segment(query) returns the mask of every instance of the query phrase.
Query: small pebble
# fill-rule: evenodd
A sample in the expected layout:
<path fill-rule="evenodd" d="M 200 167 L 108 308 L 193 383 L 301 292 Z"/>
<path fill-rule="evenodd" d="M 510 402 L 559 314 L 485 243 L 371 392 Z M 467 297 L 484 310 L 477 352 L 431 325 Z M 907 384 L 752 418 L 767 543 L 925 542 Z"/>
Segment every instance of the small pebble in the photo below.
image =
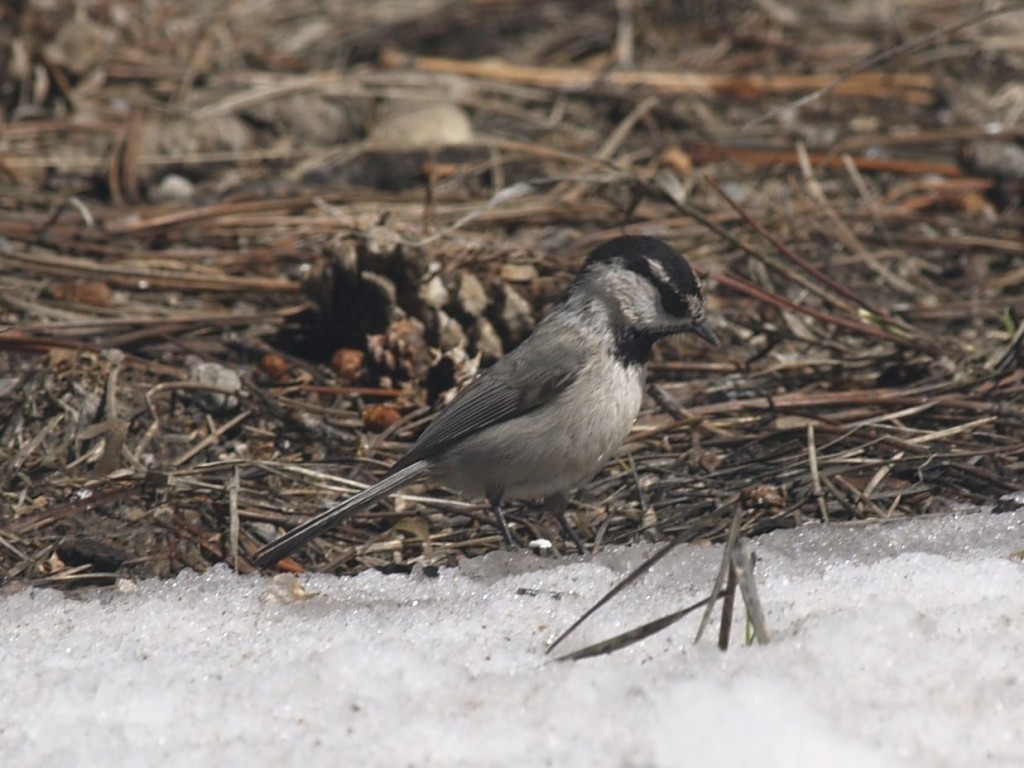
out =
<path fill-rule="evenodd" d="M 462 144 L 472 142 L 474 137 L 472 124 L 466 112 L 456 105 L 443 103 L 413 102 L 395 102 L 382 108 L 381 117 L 369 136 L 371 142 L 379 146 L 395 147 L 401 149 Z"/>
<path fill-rule="evenodd" d="M 195 185 L 187 178 L 178 174 L 171 173 L 163 177 L 150 194 L 151 201 L 158 203 L 172 202 L 190 200 L 195 196 Z"/>
<path fill-rule="evenodd" d="M 232 369 L 215 362 L 199 362 L 191 365 L 189 369 L 191 381 L 210 389 L 201 388 L 194 390 L 194 399 L 205 409 L 211 413 L 221 415 L 236 410 L 240 404 L 240 399 L 237 394 L 242 390 L 242 381 L 240 375 Z"/>

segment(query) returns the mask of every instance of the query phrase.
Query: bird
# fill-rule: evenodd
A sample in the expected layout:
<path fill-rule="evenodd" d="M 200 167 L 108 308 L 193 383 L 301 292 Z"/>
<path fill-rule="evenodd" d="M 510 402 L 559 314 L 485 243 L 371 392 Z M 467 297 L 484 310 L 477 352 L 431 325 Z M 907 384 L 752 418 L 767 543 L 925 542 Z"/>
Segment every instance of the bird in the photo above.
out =
<path fill-rule="evenodd" d="M 564 295 L 524 341 L 479 375 L 429 424 L 407 452 L 398 459 L 382 479 L 271 541 L 254 554 L 257 565 L 269 566 L 388 494 L 417 481 L 431 480 L 471 498 L 487 498 L 508 543 L 512 542 L 503 511 L 505 502 L 512 499 L 543 499 L 543 507 L 571 532 L 563 514 L 571 491 L 590 479 L 627 437 L 641 409 L 648 363 L 655 341 L 673 335 L 691 332 L 715 347 L 720 342 L 707 320 L 701 283 L 684 257 L 662 240 L 647 236 L 622 235 L 594 248 Z"/>

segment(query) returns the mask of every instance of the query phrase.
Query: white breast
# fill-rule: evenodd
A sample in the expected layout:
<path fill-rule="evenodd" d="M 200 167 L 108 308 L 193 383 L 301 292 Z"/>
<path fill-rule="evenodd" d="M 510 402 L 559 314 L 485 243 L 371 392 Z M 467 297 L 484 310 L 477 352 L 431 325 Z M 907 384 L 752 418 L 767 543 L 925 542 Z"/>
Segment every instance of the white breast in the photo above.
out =
<path fill-rule="evenodd" d="M 541 498 L 570 491 L 591 477 L 624 441 L 641 408 L 645 370 L 639 366 L 624 367 L 608 355 L 599 355 L 580 374 L 570 387 L 545 406 L 515 419 L 495 425 L 453 447 L 434 473 L 439 480 L 471 497 L 488 497 L 499 493 L 504 498 Z"/>

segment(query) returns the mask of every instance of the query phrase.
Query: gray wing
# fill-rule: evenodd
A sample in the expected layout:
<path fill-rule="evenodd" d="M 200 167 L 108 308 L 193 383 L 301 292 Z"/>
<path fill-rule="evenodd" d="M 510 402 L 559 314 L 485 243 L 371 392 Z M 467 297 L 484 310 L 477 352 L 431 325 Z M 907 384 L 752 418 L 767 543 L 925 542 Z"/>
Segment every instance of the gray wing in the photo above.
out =
<path fill-rule="evenodd" d="M 460 393 L 452 403 L 427 427 L 407 454 L 397 461 L 390 472 L 395 472 L 420 460 L 430 458 L 448 446 L 491 425 L 520 416 L 549 402 L 568 387 L 576 378 L 587 356 L 580 345 L 556 344 L 545 350 L 543 345 L 531 344 L 532 338 L 528 340 L 500 360 Z"/>

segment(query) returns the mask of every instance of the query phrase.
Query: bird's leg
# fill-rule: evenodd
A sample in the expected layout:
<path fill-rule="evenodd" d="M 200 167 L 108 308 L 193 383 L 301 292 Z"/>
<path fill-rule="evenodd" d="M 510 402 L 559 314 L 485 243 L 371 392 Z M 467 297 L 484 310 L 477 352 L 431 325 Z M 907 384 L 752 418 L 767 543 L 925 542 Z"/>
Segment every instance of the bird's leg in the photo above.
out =
<path fill-rule="evenodd" d="M 555 494 L 544 499 L 544 508 L 553 515 L 559 523 L 564 531 L 571 539 L 581 554 L 587 554 L 586 547 L 574 527 L 570 525 L 565 515 L 565 511 L 568 501 L 566 494 Z"/>
<path fill-rule="evenodd" d="M 517 546 L 509 528 L 502 503 L 502 497 L 503 493 L 499 492 L 488 493 L 488 501 L 502 534 L 507 546 L 513 548 Z"/>

